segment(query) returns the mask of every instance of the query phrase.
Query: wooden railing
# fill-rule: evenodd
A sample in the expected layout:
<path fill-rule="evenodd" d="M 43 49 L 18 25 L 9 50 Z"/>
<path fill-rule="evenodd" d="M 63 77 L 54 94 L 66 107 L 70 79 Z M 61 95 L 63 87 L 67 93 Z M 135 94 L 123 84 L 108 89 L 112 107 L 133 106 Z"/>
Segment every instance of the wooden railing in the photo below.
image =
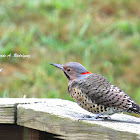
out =
<path fill-rule="evenodd" d="M 5 138 L 13 136 L 9 136 L 11 131 L 14 136 L 18 135 L 20 140 L 30 139 L 31 140 L 38 140 L 45 137 L 49 137 L 50 140 L 53 138 L 56 139 L 83 139 L 87 140 L 96 136 L 96 139 L 102 135 L 102 137 L 106 137 L 112 135 L 117 135 L 117 137 L 121 139 L 122 136 L 132 136 L 136 138 L 140 137 L 140 119 L 133 116 L 122 114 L 116 114 L 112 115 L 110 119 L 102 121 L 79 121 L 77 120 L 85 115 L 94 115 L 81 108 L 75 103 L 70 101 L 58 99 L 46 99 L 24 98 L 1 98 L 0 101 L 0 140 L 3 133 L 8 135 L 6 136 L 5 134 Z M 16 130 L 13 132 L 14 128 Z"/>

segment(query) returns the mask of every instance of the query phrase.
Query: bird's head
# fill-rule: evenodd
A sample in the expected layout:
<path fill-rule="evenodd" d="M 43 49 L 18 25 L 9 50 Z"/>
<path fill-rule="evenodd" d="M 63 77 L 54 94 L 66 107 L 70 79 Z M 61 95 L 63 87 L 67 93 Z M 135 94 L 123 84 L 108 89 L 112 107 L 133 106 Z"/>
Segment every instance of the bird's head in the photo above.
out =
<path fill-rule="evenodd" d="M 52 63 L 50 64 L 62 70 L 66 77 L 67 77 L 68 81 L 79 80 L 86 77 L 90 74 L 92 74 L 86 70 L 86 68 L 79 63 L 75 62 L 71 62 L 64 64 L 64 65 Z"/>

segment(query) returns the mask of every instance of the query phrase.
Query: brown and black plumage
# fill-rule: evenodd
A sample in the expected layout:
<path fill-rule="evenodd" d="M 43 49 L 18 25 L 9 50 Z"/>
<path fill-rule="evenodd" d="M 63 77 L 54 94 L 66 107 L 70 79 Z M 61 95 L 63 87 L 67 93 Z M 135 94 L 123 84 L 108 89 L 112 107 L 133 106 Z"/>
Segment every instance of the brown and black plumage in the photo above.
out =
<path fill-rule="evenodd" d="M 94 74 L 89 72 L 80 64 L 76 62 L 70 62 L 64 65 L 56 64 L 50 64 L 62 70 L 67 78 L 68 80 L 68 89 L 69 93 L 71 96 L 78 104 L 80 106 L 86 110 L 95 114 L 98 114 L 91 120 L 96 120 L 99 116 L 104 115 L 110 115 L 119 112 L 126 112 L 140 114 L 140 106 L 135 103 L 130 97 L 117 87 L 113 85 L 104 77 L 98 74 Z"/>

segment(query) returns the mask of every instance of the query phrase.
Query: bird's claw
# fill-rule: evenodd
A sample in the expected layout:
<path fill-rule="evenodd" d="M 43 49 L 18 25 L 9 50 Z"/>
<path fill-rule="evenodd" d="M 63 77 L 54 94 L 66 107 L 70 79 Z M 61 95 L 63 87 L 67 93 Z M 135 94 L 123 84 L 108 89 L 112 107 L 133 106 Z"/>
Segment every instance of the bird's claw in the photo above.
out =
<path fill-rule="evenodd" d="M 103 118 L 98 118 L 92 117 L 90 118 L 79 118 L 78 121 L 86 120 L 89 121 L 103 121 L 105 119 Z"/>

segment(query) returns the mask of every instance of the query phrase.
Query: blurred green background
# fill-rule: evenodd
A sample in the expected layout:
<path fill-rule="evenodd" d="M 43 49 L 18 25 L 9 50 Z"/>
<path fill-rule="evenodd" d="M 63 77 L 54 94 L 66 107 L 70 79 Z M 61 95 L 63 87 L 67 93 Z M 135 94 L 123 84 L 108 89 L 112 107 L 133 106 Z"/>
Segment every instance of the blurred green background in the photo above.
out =
<path fill-rule="evenodd" d="M 71 61 L 75 61 L 84 65 L 89 71 L 103 75 L 111 82 L 120 88 L 124 91 L 140 105 L 140 7 L 139 9 L 140 1 L 136 0 L 131 1 L 127 0 L 120 0 L 116 1 L 112 0 L 108 0 L 104 1 L 100 0 L 27 0 L 0 0 L 0 55 L 7 55 L 11 53 L 11 57 L 0 57 L 0 68 L 4 69 L 0 73 L 0 97 L 6 97 L 12 98 L 19 97 L 23 97 L 23 92 L 27 97 L 44 98 L 59 98 L 72 100 L 67 91 L 67 80 L 61 71 L 48 64 L 51 63 L 55 63 L 64 64 Z M 30 55 L 30 58 L 17 58 L 12 56 L 16 53 Z"/>

